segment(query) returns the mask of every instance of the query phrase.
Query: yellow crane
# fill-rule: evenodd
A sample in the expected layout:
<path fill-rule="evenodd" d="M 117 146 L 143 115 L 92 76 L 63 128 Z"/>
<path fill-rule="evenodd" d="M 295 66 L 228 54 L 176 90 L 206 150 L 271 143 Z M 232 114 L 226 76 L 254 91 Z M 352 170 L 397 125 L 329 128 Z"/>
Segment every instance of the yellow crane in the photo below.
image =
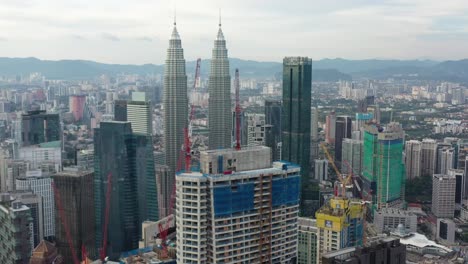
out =
<path fill-rule="evenodd" d="M 341 184 L 342 189 L 341 194 L 343 196 L 345 196 L 346 192 L 346 188 L 347 188 L 352 177 L 352 173 L 350 173 L 344 180 L 341 173 L 334 162 L 334 161 L 329 152 L 327 147 L 326 147 L 325 143 L 321 143 L 320 145 L 324 152 L 329 162 L 332 166 L 336 174 L 338 179 Z"/>

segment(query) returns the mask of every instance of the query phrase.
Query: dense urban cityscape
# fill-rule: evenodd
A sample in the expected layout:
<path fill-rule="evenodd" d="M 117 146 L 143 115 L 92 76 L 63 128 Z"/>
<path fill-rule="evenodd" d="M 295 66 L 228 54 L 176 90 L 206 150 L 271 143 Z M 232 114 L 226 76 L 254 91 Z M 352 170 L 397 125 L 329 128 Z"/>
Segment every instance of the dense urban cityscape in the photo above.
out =
<path fill-rule="evenodd" d="M 314 54 L 291 56 L 285 52 L 282 63 L 245 60 L 230 57 L 230 37 L 224 33 L 220 14 L 212 29 L 212 57 L 187 62 L 184 56 L 184 37 L 175 18 L 168 38 L 164 65 L 120 65 L 78 60 L 49 61 L 32 58 L 0 58 L 0 263 L 12 264 L 187 263 L 295 263 L 301 264 L 376 263 L 468 263 L 468 61 L 312 59 Z"/>

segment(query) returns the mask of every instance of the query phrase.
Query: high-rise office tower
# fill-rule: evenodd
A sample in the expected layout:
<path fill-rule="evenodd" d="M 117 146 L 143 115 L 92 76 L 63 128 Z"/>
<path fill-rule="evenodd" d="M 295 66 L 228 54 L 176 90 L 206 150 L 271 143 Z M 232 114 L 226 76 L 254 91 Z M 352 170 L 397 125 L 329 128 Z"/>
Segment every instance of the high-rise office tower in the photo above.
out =
<path fill-rule="evenodd" d="M 315 219 L 299 217 L 298 222 L 298 253 L 297 264 L 315 264 L 317 259 L 316 252 L 317 254 L 317 231 L 318 233 L 316 221 Z"/>
<path fill-rule="evenodd" d="M 19 201 L 30 209 L 30 213 L 32 218 L 33 228 L 32 232 L 34 243 L 34 248 L 40 243 L 43 238 L 43 212 L 42 197 L 36 194 L 31 191 L 14 191 L 9 194 L 14 197 L 15 201 Z"/>
<path fill-rule="evenodd" d="M 134 134 L 136 134 L 148 136 L 152 136 L 152 117 L 151 102 L 146 100 L 144 92 L 132 92 L 132 101 L 127 102 L 127 116 L 126 121 L 131 122 L 132 126 L 132 130 Z"/>
<path fill-rule="evenodd" d="M 208 115 L 209 137 L 209 149 L 231 148 L 232 144 L 231 131 L 232 131 L 231 110 L 231 81 L 229 63 L 225 39 L 221 27 L 221 22 L 220 22 L 217 36 L 214 42 L 214 47 L 212 52 L 211 69 L 209 80 L 209 85 L 208 89 L 209 95 L 209 111 Z"/>
<path fill-rule="evenodd" d="M 61 129 L 59 115 L 57 114 L 49 114 L 45 111 L 39 110 L 37 111 L 31 111 L 21 116 L 22 120 L 22 126 L 21 124 L 22 132 L 21 139 L 24 146 L 34 145 L 45 142 L 56 141 L 61 139 Z"/>
<path fill-rule="evenodd" d="M 456 162 L 457 164 L 456 155 L 457 154 L 455 149 L 451 147 L 444 147 L 438 150 L 438 166 L 440 163 L 440 170 L 437 171 L 441 174 L 447 174 L 449 169 L 453 169 L 456 168 Z"/>
<path fill-rule="evenodd" d="M 86 101 L 86 96 L 84 95 L 71 95 L 69 99 L 69 107 L 70 111 L 73 115 L 75 121 L 81 121 L 83 117 L 84 110 L 84 106 Z"/>
<path fill-rule="evenodd" d="M 272 160 L 275 161 L 280 160 L 281 153 L 281 118 L 282 106 L 281 101 L 269 100 L 265 100 L 265 123 L 271 126 L 271 130 L 267 131 L 266 138 L 266 145 L 271 148 L 272 156 Z"/>
<path fill-rule="evenodd" d="M 347 138 L 351 138 L 352 130 L 352 122 L 351 117 L 347 116 L 340 116 L 336 118 L 335 133 L 335 160 L 340 162 L 341 160 L 343 139 Z"/>
<path fill-rule="evenodd" d="M 16 186 L 17 190 L 28 190 L 41 197 L 42 201 L 43 213 L 43 235 L 45 238 L 52 239 L 55 237 L 55 203 L 53 190 L 51 185 L 53 180 L 50 176 L 41 174 L 41 171 L 29 171 L 24 178 L 24 176 L 16 179 Z"/>
<path fill-rule="evenodd" d="M 53 175 L 54 184 L 60 195 L 61 202 L 64 212 L 65 219 L 60 219 L 61 215 L 58 211 L 55 213 L 56 221 L 56 246 L 60 254 L 64 257 L 65 263 L 73 263 L 71 251 L 67 240 L 66 231 L 62 221 L 67 221 L 67 225 L 72 239 L 72 243 L 76 252 L 80 252 L 83 245 L 86 248 L 87 254 L 92 258 L 97 256 L 94 243 L 95 236 L 94 231 L 94 201 L 93 188 L 94 172 L 82 170 L 76 167 L 74 168 L 70 167 L 59 173 Z"/>
<path fill-rule="evenodd" d="M 358 199 L 351 199 L 339 197 L 332 198 L 316 212 L 317 226 L 317 263 L 322 263 L 321 258 L 326 253 L 348 247 L 362 245 L 364 232 L 363 228 L 364 220 L 362 201 Z"/>
<path fill-rule="evenodd" d="M 343 141 L 342 146 L 342 154 L 341 173 L 350 173 L 350 166 L 352 170 L 352 173 L 356 176 L 361 175 L 362 169 L 362 165 L 363 141 L 359 140 L 345 138 Z"/>
<path fill-rule="evenodd" d="M 312 211 L 306 211 L 311 207 L 307 205 L 319 199 L 312 191 L 306 191 L 310 186 L 310 145 L 311 133 L 310 129 L 311 111 L 311 96 L 312 74 L 312 61 L 306 57 L 286 57 L 283 61 L 283 90 L 282 129 L 282 159 L 301 165 L 301 211 L 304 216 L 314 215 Z"/>
<path fill-rule="evenodd" d="M 421 171 L 422 149 L 422 144 L 420 141 L 414 140 L 410 140 L 405 142 L 405 158 L 406 178 L 410 180 L 417 178 L 421 176 Z"/>
<path fill-rule="evenodd" d="M 176 194 L 178 198 L 176 207 L 177 259 L 177 263 L 291 263 L 296 259 L 297 253 L 298 234 L 297 225 L 299 209 L 300 177 L 300 167 L 294 164 L 286 162 L 279 162 L 271 163 L 269 148 L 262 146 L 244 148 L 238 151 L 230 149 L 210 150 L 201 153 L 200 162 L 200 172 L 182 173 L 176 176 Z"/>
<path fill-rule="evenodd" d="M 319 152 L 319 146 L 318 125 L 318 120 L 319 116 L 318 107 L 314 107 L 312 108 L 311 117 L 311 153 L 310 155 L 311 161 L 318 158 Z"/>
<path fill-rule="evenodd" d="M 173 191 L 175 182 L 175 178 L 173 174 L 170 173 L 170 167 L 163 165 L 156 165 L 155 170 L 156 171 L 157 193 L 158 200 L 159 218 L 161 219 L 169 215 L 171 207 L 171 199 L 173 195 Z"/>
<path fill-rule="evenodd" d="M 166 164 L 170 168 L 173 175 L 176 171 L 181 148 L 184 142 L 184 129 L 188 124 L 188 107 L 187 84 L 187 79 L 185 67 L 185 61 L 181 44 L 181 40 L 176 27 L 175 22 L 173 30 L 169 43 L 165 64 L 163 104 L 164 110 L 164 141 Z"/>
<path fill-rule="evenodd" d="M 328 163 L 329 163 L 327 159 L 315 159 L 314 162 L 315 163 L 314 170 L 314 176 L 315 180 L 319 181 L 319 182 L 328 180 Z"/>
<path fill-rule="evenodd" d="M 432 211 L 435 216 L 439 218 L 453 218 L 454 216 L 455 205 L 456 187 L 456 179 L 455 175 L 450 175 L 434 174 L 432 180 L 433 180 L 432 203 Z"/>
<path fill-rule="evenodd" d="M 313 107 L 311 113 L 311 136 L 312 140 L 318 140 L 318 120 L 319 116 L 318 107 Z"/>
<path fill-rule="evenodd" d="M 247 139 L 247 145 L 250 146 L 254 146 L 265 145 L 267 131 L 265 131 L 272 128 L 270 126 L 266 127 L 265 122 L 265 115 L 263 114 L 252 113 L 248 113 L 246 114 L 247 122 L 247 132 L 248 130 Z"/>
<path fill-rule="evenodd" d="M 403 144 L 404 132 L 399 123 L 389 123 L 386 127 L 382 127 L 375 125 L 369 125 L 365 126 L 363 153 L 363 167 L 362 171 L 364 187 L 366 193 L 372 192 L 373 202 L 377 209 L 385 207 L 392 207 L 399 206 L 404 202 L 405 180 L 406 178 L 402 155 L 403 151 Z"/>
<path fill-rule="evenodd" d="M 30 214 L 30 209 L 18 201 L 13 201 L 11 196 L 8 194 L 2 194 L 0 197 L 0 232 L 1 236 L 0 243 L 0 263 L 23 264 L 28 263 L 31 253 L 34 248 L 33 245 L 34 241 L 32 232 L 33 228 L 32 218 Z"/>
<path fill-rule="evenodd" d="M 108 256 L 112 259 L 117 259 L 121 252 L 132 250 L 138 248 L 139 232 L 140 223 L 139 222 L 138 193 L 138 188 L 137 178 L 134 161 L 135 153 L 132 140 L 133 136 L 132 134 L 131 123 L 127 122 L 114 121 L 112 122 L 100 122 L 100 128 L 94 130 L 95 169 L 94 167 L 94 197 L 95 219 L 95 227 L 96 231 L 95 235 L 96 249 L 101 248 L 104 229 L 103 231 L 106 207 L 106 194 L 108 186 L 108 174 L 111 173 L 111 183 L 112 188 L 110 200 L 110 214 L 108 226 L 108 243 L 107 248 Z"/>
<path fill-rule="evenodd" d="M 114 111 L 114 101 L 118 99 L 114 94 L 112 91 L 108 91 L 109 92 L 106 92 L 105 110 L 105 113 L 108 114 L 112 115 L 114 114 L 113 109 Z"/>
<path fill-rule="evenodd" d="M 433 139 L 426 138 L 422 140 L 421 151 L 421 175 L 426 176 L 432 176 L 435 172 L 436 168 L 437 154 L 437 142 Z"/>
<path fill-rule="evenodd" d="M 127 121 L 127 107 L 128 101 L 126 100 L 118 100 L 114 101 L 114 120 L 117 121 Z"/>
<path fill-rule="evenodd" d="M 331 111 L 329 115 L 326 116 L 325 136 L 325 139 L 328 144 L 334 144 L 335 140 L 335 136 L 336 120 L 336 116 L 335 111 Z"/>
<path fill-rule="evenodd" d="M 465 175 L 463 170 L 453 169 L 449 169 L 447 173 L 447 175 L 452 176 L 454 176 L 456 180 L 455 195 L 455 203 L 459 205 L 463 205 L 463 197 L 467 196 L 466 195 L 465 192 L 466 192 L 465 188 L 466 184 L 466 178 L 467 176 Z"/>

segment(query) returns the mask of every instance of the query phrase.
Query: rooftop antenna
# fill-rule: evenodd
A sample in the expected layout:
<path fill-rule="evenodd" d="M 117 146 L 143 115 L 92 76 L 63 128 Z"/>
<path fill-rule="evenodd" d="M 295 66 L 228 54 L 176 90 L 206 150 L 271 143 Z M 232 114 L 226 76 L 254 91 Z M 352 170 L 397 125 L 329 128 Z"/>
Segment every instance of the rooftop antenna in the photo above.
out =
<path fill-rule="evenodd" d="M 174 1 L 174 23 L 173 23 L 175 27 L 176 25 L 176 17 L 177 13 L 175 12 L 177 12 L 176 5 L 176 1 Z"/>
<path fill-rule="evenodd" d="M 221 27 L 221 8 L 219 8 L 219 27 Z"/>

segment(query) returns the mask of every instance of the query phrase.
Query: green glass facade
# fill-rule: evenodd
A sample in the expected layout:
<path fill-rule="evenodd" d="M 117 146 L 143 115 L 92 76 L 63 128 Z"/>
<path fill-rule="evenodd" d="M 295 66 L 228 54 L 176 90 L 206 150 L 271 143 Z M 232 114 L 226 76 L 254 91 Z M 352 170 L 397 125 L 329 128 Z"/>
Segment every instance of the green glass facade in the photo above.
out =
<path fill-rule="evenodd" d="M 364 135 L 363 158 L 363 168 L 362 173 L 366 192 L 372 191 L 373 203 L 374 207 L 378 209 L 384 207 L 402 203 L 404 201 L 405 171 L 403 160 L 403 139 L 404 135 L 402 129 L 391 131 L 381 131 L 376 126 L 367 126 Z"/>
<path fill-rule="evenodd" d="M 35 145 L 46 142 L 57 141 L 61 139 L 61 132 L 60 119 L 58 114 L 49 114 L 45 111 L 39 110 L 41 111 L 30 111 L 27 113 L 22 115 L 22 127 L 21 138 L 23 146 Z"/>
<path fill-rule="evenodd" d="M 282 160 L 295 163 L 301 165 L 301 213 L 305 216 L 314 214 L 314 212 L 306 209 L 311 206 L 306 206 L 307 202 L 318 199 L 317 195 L 311 191 L 309 178 L 310 166 L 311 110 L 312 63 L 308 57 L 286 57 L 283 61 L 283 97 L 282 120 Z"/>
<path fill-rule="evenodd" d="M 100 128 L 95 130 L 95 176 L 94 180 L 96 225 L 96 248 L 100 248 L 102 244 L 103 228 L 105 209 L 108 173 L 112 173 L 112 186 L 108 236 L 107 255 L 112 259 L 118 259 L 121 253 L 138 248 L 138 243 L 141 233 L 141 223 L 145 220 L 157 220 L 158 213 L 154 164 L 151 137 L 132 134 L 131 122 L 100 122 Z"/>

